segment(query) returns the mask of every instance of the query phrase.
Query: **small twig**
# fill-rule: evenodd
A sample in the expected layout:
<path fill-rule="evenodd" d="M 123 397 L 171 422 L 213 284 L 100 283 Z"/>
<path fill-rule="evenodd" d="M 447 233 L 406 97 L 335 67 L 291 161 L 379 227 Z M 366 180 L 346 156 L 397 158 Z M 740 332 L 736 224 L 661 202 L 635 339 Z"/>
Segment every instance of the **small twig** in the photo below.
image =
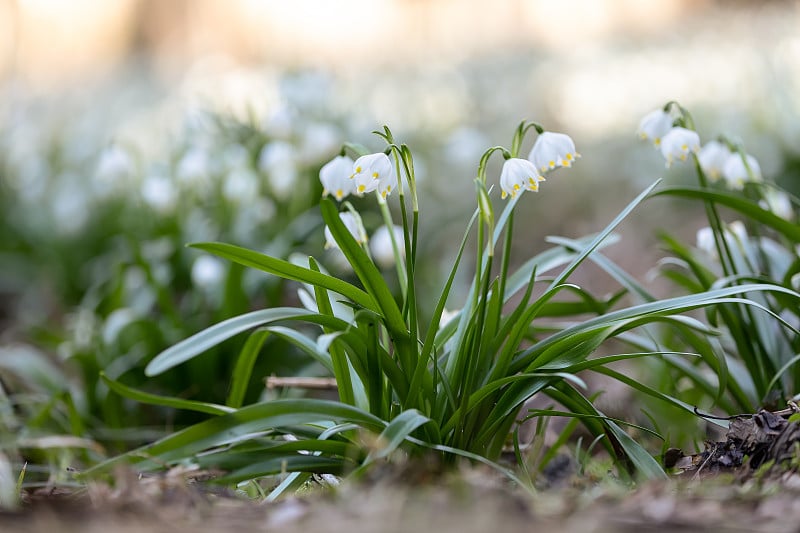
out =
<path fill-rule="evenodd" d="M 335 378 L 305 377 L 290 377 L 268 376 L 265 379 L 267 389 L 281 388 L 282 387 L 321 390 L 336 390 L 337 386 Z"/>

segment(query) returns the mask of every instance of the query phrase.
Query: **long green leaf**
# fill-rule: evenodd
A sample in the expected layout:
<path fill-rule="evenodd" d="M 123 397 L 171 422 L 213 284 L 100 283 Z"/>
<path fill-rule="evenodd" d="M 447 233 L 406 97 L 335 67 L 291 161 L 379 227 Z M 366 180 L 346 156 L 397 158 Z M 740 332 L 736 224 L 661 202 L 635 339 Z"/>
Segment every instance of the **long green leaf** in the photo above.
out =
<path fill-rule="evenodd" d="M 745 198 L 740 195 L 722 191 L 692 187 L 668 187 L 655 192 L 652 196 L 672 196 L 709 201 L 718 204 L 724 205 L 772 228 L 794 242 L 800 242 L 800 225 L 781 218 L 770 211 L 762 208 L 754 202 Z"/>
<path fill-rule="evenodd" d="M 431 419 L 423 415 L 415 409 L 410 409 L 403 412 L 393 419 L 380 435 L 381 448 L 369 456 L 364 464 L 387 457 L 397 449 L 411 434 L 415 430 L 425 424 L 431 422 Z"/>
<path fill-rule="evenodd" d="M 229 407 L 238 408 L 242 406 L 255 362 L 261 349 L 269 334 L 269 330 L 261 328 L 253 332 L 248 338 L 244 346 L 240 352 L 232 375 L 230 391 L 226 403 Z"/>
<path fill-rule="evenodd" d="M 377 304 L 377 310 L 371 309 L 385 318 L 387 327 L 392 331 L 395 336 L 407 337 L 408 333 L 403 317 L 381 273 L 354 238 L 339 217 L 339 211 L 334 201 L 326 198 L 320 204 L 322 216 L 334 238 L 373 301 Z"/>
<path fill-rule="evenodd" d="M 283 307 L 256 311 L 229 319 L 208 328 L 176 344 L 157 355 L 145 368 L 145 375 L 150 376 L 155 376 L 179 364 L 200 354 L 225 340 L 250 329 L 270 323 L 288 320 L 302 320 L 318 323 L 335 323 L 341 326 L 344 322 L 333 317 L 326 317 L 303 309 Z"/>
<path fill-rule="evenodd" d="M 234 411 L 235 409 L 227 406 L 203 402 L 187 400 L 179 398 L 156 395 L 137 390 L 122 384 L 108 377 L 101 371 L 100 376 L 103 381 L 111 390 L 124 397 L 148 404 L 206 413 L 213 415 L 223 415 Z"/>
<path fill-rule="evenodd" d="M 356 304 L 365 308 L 380 312 L 379 308 L 369 294 L 346 282 L 328 275 L 295 265 L 289 262 L 230 244 L 209 242 L 210 243 L 195 243 L 188 246 L 200 249 L 249 267 L 264 271 L 287 279 L 320 286 L 326 288 L 344 296 Z"/>
<path fill-rule="evenodd" d="M 325 421 L 350 422 L 375 433 L 381 432 L 386 426 L 385 422 L 367 412 L 339 402 L 313 399 L 289 399 L 254 404 L 191 426 L 157 441 L 101 463 L 86 471 L 86 475 L 106 470 L 123 461 L 138 463 L 148 460 L 141 468 L 158 468 L 164 464 L 189 458 L 198 453 L 208 449 L 232 443 L 264 431 Z"/>

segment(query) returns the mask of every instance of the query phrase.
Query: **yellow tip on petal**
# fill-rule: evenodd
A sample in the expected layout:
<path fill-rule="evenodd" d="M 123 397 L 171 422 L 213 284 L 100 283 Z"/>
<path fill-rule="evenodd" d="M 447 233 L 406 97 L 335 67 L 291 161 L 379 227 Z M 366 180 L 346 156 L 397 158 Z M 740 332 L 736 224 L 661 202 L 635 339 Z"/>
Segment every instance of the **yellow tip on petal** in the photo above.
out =
<path fill-rule="evenodd" d="M 359 166 L 355 168 L 355 173 L 353 174 L 357 174 L 362 172 L 362 168 L 363 167 Z"/>
<path fill-rule="evenodd" d="M 550 162 L 549 160 L 549 167 L 550 169 L 554 169 L 556 165 L 555 161 L 551 160 Z"/>
<path fill-rule="evenodd" d="M 344 195 L 343 190 L 341 189 L 337 189 L 335 196 L 336 196 L 337 200 L 341 200 Z"/>
<path fill-rule="evenodd" d="M 363 185 L 359 185 L 357 189 L 359 193 L 363 193 L 364 192 L 366 187 Z"/>
<path fill-rule="evenodd" d="M 374 172 L 372 175 L 373 179 L 377 180 L 378 178 L 379 180 L 379 174 L 378 172 Z"/>
<path fill-rule="evenodd" d="M 572 161 L 573 159 L 573 155 L 571 153 L 567 153 L 565 157 L 565 160 L 568 161 Z"/>
<path fill-rule="evenodd" d="M 501 199 L 506 199 L 506 198 L 508 195 L 506 191 L 502 191 L 501 194 Z"/>

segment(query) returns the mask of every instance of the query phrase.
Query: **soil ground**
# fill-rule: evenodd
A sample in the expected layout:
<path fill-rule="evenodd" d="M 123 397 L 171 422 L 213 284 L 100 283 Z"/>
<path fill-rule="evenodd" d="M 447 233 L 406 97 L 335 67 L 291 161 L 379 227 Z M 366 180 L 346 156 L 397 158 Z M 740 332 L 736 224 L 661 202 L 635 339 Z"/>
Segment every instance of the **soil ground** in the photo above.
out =
<path fill-rule="evenodd" d="M 529 531 L 601 532 L 622 531 L 743 531 L 792 532 L 800 530 L 800 485 L 796 476 L 764 482 L 753 479 L 743 481 L 729 475 L 700 479 L 648 482 L 631 491 L 609 480 L 580 481 L 573 479 L 566 487 L 545 489 L 534 496 L 510 488 L 502 481 L 481 471 L 470 470 L 430 483 L 420 484 L 413 480 L 403 481 L 392 475 L 379 482 L 346 483 L 333 491 L 321 490 L 271 503 L 256 503 L 174 480 L 128 480 L 114 489 L 96 484 L 77 492 L 36 495 L 18 511 L 0 514 L 0 532 L 38 533 L 153 532 L 280 531 L 284 533 L 317 531 L 380 532 L 428 531 L 469 533 L 501 530 L 505 533 Z"/>

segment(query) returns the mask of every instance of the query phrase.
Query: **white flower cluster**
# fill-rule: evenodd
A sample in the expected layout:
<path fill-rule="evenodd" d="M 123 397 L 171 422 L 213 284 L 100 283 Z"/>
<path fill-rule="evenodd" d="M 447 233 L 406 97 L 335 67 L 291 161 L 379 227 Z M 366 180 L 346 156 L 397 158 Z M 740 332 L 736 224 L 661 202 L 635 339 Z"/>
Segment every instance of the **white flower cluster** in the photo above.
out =
<path fill-rule="evenodd" d="M 576 150 L 573 140 L 567 134 L 550 132 L 543 132 L 538 137 L 527 159 L 517 158 L 510 158 L 506 160 L 502 169 L 500 178 L 501 194 L 504 199 L 508 197 L 514 198 L 518 194 L 527 190 L 537 192 L 541 181 L 545 181 L 544 174 L 559 167 L 570 167 L 580 155 Z"/>
<path fill-rule="evenodd" d="M 746 182 L 760 182 L 762 178 L 760 166 L 753 156 L 732 151 L 724 143 L 714 140 L 710 141 L 701 147 L 699 135 L 694 131 L 674 125 L 673 115 L 663 109 L 657 109 L 643 116 L 636 133 L 643 139 L 651 140 L 656 148 L 660 150 L 666 161 L 666 166 L 670 167 L 675 161 L 686 161 L 690 154 L 696 154 L 700 166 L 711 182 L 715 182 L 722 178 L 731 189 L 741 190 Z"/>
<path fill-rule="evenodd" d="M 359 157 L 355 162 L 348 156 L 341 155 L 336 157 L 321 168 L 319 175 L 320 180 L 323 186 L 323 194 L 333 196 L 340 201 L 351 194 L 360 196 L 377 190 L 384 200 L 399 183 L 390 158 L 385 153 L 381 152 Z"/>

